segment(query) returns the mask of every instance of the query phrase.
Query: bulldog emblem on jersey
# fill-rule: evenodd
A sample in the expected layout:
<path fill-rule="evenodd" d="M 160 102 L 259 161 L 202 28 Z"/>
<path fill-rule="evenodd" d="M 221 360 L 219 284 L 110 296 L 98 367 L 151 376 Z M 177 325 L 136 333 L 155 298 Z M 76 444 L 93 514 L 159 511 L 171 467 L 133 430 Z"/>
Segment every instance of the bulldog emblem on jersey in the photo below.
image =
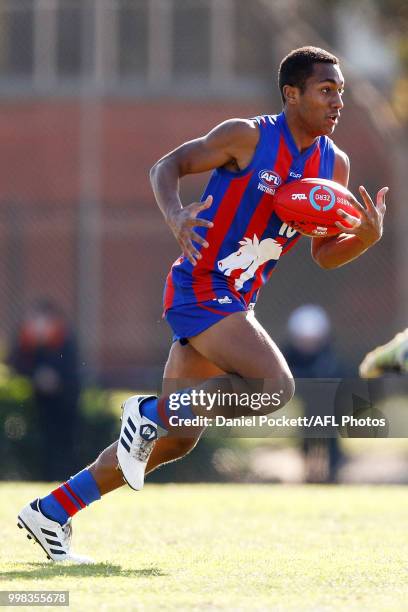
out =
<path fill-rule="evenodd" d="M 217 262 L 219 271 L 223 272 L 227 276 L 231 276 L 232 272 L 236 270 L 244 271 L 235 280 L 234 286 L 238 290 L 242 289 L 245 282 L 253 277 L 260 266 L 270 260 L 278 260 L 282 252 L 282 246 L 275 240 L 271 238 L 267 238 L 260 241 L 255 233 L 253 239 L 246 237 L 239 242 L 240 248 Z"/>

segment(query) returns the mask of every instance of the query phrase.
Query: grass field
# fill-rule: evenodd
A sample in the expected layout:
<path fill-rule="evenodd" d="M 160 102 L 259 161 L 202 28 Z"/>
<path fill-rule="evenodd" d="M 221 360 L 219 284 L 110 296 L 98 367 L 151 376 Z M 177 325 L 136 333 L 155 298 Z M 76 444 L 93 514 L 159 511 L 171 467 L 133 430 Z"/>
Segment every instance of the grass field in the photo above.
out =
<path fill-rule="evenodd" d="M 345 487 L 241 485 L 147 485 L 143 492 L 137 494 L 124 487 L 75 517 L 74 543 L 76 551 L 95 557 L 96 566 L 59 566 L 46 561 L 41 549 L 27 540 L 16 526 L 15 513 L 30 499 L 49 490 L 49 486 L 42 484 L 9 483 L 0 485 L 0 536 L 2 545 L 0 559 L 0 589 L 69 590 L 72 610 L 266 610 L 406 610 L 408 598 L 408 489 L 403 487 Z"/>

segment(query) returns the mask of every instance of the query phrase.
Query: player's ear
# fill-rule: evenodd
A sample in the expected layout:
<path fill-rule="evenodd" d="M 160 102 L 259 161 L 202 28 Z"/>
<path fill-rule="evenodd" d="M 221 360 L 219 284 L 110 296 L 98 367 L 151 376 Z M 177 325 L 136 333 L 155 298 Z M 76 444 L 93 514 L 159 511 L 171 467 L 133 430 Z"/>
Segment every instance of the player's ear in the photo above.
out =
<path fill-rule="evenodd" d="M 298 87 L 292 86 L 287 84 L 283 86 L 283 93 L 285 100 L 286 104 L 296 104 L 298 101 L 300 93 L 300 91 Z"/>

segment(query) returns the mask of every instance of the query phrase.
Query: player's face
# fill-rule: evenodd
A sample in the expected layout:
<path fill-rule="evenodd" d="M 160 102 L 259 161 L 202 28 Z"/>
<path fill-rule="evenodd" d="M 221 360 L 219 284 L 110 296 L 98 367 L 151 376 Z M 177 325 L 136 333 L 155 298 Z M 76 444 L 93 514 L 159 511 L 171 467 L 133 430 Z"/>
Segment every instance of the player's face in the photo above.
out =
<path fill-rule="evenodd" d="M 322 63 L 315 63 L 313 74 L 307 80 L 305 86 L 304 91 L 300 93 L 298 100 L 298 113 L 303 125 L 311 135 L 315 137 L 321 135 L 328 135 L 332 134 L 338 122 L 341 111 L 344 105 L 342 99 L 344 88 L 344 78 L 338 65 Z"/>

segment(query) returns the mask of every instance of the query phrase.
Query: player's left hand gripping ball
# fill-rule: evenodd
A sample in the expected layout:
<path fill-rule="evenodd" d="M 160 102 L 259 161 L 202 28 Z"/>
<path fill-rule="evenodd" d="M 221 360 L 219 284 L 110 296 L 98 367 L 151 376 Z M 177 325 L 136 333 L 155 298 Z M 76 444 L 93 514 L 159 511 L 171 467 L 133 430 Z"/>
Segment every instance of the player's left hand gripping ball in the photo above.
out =
<path fill-rule="evenodd" d="M 336 212 L 342 219 L 353 227 L 347 227 L 340 221 L 336 221 L 336 226 L 344 233 L 356 235 L 363 243 L 367 248 L 375 243 L 381 238 L 383 230 L 383 221 L 386 209 L 385 201 L 385 197 L 389 189 L 388 187 L 384 187 L 378 191 L 376 198 L 375 206 L 370 196 L 364 187 L 360 185 L 359 190 L 364 203 L 364 207 L 353 195 L 351 201 L 355 207 L 360 213 L 360 219 L 357 220 L 349 215 L 346 211 L 340 209 Z"/>

